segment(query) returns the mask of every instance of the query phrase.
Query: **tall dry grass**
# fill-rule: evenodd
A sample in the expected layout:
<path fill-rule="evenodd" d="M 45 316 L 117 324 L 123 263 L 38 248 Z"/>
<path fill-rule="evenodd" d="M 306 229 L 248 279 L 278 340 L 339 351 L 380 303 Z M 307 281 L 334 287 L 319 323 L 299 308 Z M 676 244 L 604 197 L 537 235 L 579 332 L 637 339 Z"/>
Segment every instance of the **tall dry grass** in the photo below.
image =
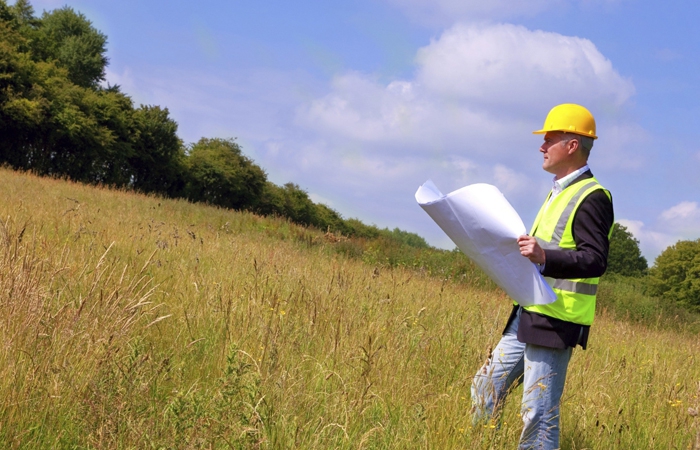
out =
<path fill-rule="evenodd" d="M 502 293 L 425 275 L 420 271 L 365 263 L 329 251 L 320 234 L 278 220 L 13 173 L 0 170 L 0 190 L 5 200 L 0 206 L 0 398 L 0 440 L 6 448 L 435 448 L 514 449 L 520 432 L 517 389 L 505 409 L 502 428 L 471 427 L 469 385 L 488 348 L 496 342 L 511 305 Z M 603 314 L 596 320 L 590 350 L 574 352 L 563 407 L 563 449 L 692 449 L 697 440 L 700 372 L 698 336 L 679 331 L 631 324 Z"/>

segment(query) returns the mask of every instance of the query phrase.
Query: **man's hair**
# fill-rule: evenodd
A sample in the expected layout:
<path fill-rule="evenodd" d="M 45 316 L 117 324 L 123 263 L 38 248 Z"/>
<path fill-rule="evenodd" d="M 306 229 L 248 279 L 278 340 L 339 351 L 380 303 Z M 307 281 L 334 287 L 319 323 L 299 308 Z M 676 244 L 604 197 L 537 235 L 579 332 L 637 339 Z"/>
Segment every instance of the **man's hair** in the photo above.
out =
<path fill-rule="evenodd" d="M 580 148 L 587 161 L 594 143 L 594 139 L 590 137 L 572 133 L 562 132 L 562 141 L 567 143 L 575 138 L 578 142 Z"/>

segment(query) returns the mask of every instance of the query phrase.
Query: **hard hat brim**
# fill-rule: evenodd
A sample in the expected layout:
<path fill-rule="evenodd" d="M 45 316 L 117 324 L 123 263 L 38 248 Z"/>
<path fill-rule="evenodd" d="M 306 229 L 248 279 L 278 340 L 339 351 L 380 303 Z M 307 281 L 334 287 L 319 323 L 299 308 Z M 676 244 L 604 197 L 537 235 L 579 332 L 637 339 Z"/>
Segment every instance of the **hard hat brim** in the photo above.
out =
<path fill-rule="evenodd" d="M 598 138 L 596 135 L 577 132 L 575 131 L 563 129 L 548 129 L 550 130 L 540 129 L 542 130 L 537 130 L 532 132 L 532 134 L 545 134 L 548 132 L 561 132 L 573 134 L 576 134 L 594 139 L 594 140 Z"/>

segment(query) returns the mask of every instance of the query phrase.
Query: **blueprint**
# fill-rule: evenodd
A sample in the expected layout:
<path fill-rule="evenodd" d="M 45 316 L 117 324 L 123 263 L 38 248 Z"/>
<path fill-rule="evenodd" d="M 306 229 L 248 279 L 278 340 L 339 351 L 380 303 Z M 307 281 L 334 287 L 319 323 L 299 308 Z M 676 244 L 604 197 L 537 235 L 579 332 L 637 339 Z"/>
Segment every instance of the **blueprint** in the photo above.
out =
<path fill-rule="evenodd" d="M 428 180 L 416 192 L 415 197 L 418 203 L 459 248 L 517 303 L 523 306 L 552 303 L 557 297 L 539 272 L 537 266 L 521 255 L 516 239 L 521 235 L 526 234 L 526 229 L 520 217 L 497 187 L 487 184 L 472 184 L 446 195 L 442 194 L 432 181 Z"/>

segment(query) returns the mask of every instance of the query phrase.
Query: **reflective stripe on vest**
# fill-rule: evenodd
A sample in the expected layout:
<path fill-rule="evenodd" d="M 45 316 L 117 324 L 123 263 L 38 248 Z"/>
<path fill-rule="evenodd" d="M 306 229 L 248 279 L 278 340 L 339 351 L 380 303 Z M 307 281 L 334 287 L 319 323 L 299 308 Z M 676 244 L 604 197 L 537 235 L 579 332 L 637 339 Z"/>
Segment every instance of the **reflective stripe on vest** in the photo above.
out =
<path fill-rule="evenodd" d="M 554 289 L 558 289 L 585 295 L 596 295 L 597 289 L 597 284 L 588 283 L 582 282 L 578 282 L 566 279 L 556 279 L 548 277 L 544 277 L 550 286 Z"/>

